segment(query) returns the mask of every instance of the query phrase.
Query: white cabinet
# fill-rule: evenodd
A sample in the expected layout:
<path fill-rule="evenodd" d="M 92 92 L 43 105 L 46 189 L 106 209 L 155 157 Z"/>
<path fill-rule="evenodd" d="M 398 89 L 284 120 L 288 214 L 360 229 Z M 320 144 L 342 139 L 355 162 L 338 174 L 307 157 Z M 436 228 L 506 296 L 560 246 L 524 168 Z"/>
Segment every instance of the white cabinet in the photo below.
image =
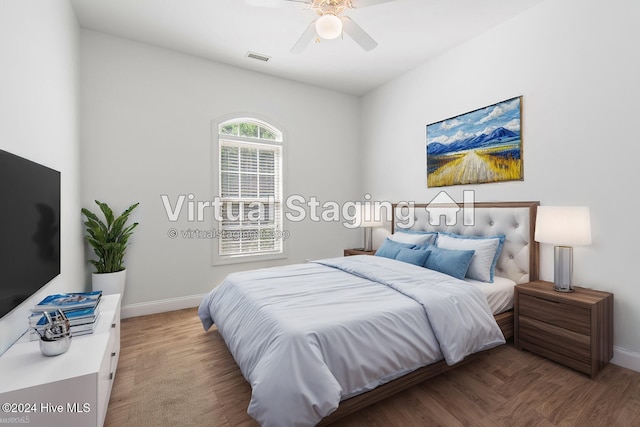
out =
<path fill-rule="evenodd" d="M 100 314 L 93 334 L 73 337 L 68 351 L 58 356 L 46 357 L 41 354 L 38 341 L 30 341 L 25 337 L 17 342 L 0 357 L 0 423 L 27 424 L 31 426 L 56 427 L 90 427 L 103 425 L 120 351 L 120 295 L 103 295 L 100 304 Z"/>

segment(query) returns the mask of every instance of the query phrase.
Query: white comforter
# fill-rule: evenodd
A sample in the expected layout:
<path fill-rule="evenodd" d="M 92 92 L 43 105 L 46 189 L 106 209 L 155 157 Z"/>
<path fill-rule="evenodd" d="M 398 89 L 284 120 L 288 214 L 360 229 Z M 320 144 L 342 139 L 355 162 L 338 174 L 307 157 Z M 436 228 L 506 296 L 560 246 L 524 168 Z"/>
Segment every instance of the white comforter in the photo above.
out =
<path fill-rule="evenodd" d="M 482 292 L 474 286 L 440 273 L 391 259 L 369 256 L 351 256 L 295 265 L 256 270 L 231 274 L 204 298 L 199 308 L 199 315 L 206 331 L 215 323 L 252 390 L 248 413 L 264 427 L 312 426 L 337 408 L 340 401 L 369 390 L 411 371 L 444 358 L 448 364 L 457 363 L 469 354 L 496 346 L 505 342 Z"/>

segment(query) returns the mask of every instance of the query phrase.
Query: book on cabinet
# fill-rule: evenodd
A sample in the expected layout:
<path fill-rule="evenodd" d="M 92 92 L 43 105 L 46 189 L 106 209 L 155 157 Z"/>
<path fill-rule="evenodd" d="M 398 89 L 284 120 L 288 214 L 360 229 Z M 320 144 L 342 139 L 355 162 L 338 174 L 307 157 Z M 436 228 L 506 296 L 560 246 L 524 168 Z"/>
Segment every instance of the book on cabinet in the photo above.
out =
<path fill-rule="evenodd" d="M 97 305 L 92 307 L 68 310 L 63 310 L 69 321 L 71 336 L 78 336 L 93 333 L 94 328 L 100 314 L 100 305 L 99 300 Z M 29 316 L 29 334 L 30 340 L 37 340 L 43 333 L 48 321 L 42 312 L 37 312 Z"/>
<path fill-rule="evenodd" d="M 97 306 L 102 296 L 102 291 L 95 291 L 91 292 L 78 292 L 59 294 L 53 294 L 46 297 L 32 308 L 32 312 L 39 313 L 60 310 L 65 311 L 76 310 L 84 308 L 91 308 Z"/>

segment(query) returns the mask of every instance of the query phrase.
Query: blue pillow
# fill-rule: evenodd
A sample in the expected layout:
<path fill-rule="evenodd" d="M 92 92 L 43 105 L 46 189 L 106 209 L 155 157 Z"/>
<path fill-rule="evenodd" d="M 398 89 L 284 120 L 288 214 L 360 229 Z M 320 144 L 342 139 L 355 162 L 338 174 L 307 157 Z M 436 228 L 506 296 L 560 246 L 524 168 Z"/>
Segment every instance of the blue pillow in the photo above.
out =
<path fill-rule="evenodd" d="M 475 251 L 473 250 L 453 250 L 434 247 L 430 247 L 430 253 L 424 265 L 426 268 L 444 273 L 453 277 L 460 279 L 464 279 Z"/>
<path fill-rule="evenodd" d="M 440 232 L 437 241 L 437 246 L 445 249 L 464 250 L 475 250 L 475 254 L 467 272 L 467 277 L 486 282 L 494 282 L 494 277 L 495 267 L 501 252 L 505 239 L 505 235 L 487 236 L 469 236 Z"/>
<path fill-rule="evenodd" d="M 430 249 L 420 249 L 416 248 L 412 249 L 402 247 L 394 259 L 423 267 L 430 253 Z"/>
<path fill-rule="evenodd" d="M 402 248 L 406 248 L 411 249 L 415 247 L 415 245 L 396 242 L 393 241 L 388 238 L 386 238 L 376 252 L 375 255 L 389 258 L 394 259 L 398 253 Z"/>

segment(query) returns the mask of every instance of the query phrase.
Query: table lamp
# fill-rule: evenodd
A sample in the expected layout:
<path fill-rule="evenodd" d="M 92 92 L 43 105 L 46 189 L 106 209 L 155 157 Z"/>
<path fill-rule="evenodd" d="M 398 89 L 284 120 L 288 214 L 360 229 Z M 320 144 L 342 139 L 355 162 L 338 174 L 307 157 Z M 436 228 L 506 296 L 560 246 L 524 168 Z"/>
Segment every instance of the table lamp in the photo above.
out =
<path fill-rule="evenodd" d="M 377 219 L 372 205 L 357 205 L 357 216 L 359 227 L 364 228 L 364 251 L 372 251 L 372 228 L 382 226 L 383 222 L 378 218 Z"/>
<path fill-rule="evenodd" d="M 590 212 L 588 207 L 580 206 L 538 206 L 537 211 L 535 233 L 535 240 L 542 243 L 550 243 L 555 245 L 554 250 L 554 290 L 562 292 L 571 292 L 575 289 L 572 283 L 573 265 L 573 246 L 591 244 Z"/>

